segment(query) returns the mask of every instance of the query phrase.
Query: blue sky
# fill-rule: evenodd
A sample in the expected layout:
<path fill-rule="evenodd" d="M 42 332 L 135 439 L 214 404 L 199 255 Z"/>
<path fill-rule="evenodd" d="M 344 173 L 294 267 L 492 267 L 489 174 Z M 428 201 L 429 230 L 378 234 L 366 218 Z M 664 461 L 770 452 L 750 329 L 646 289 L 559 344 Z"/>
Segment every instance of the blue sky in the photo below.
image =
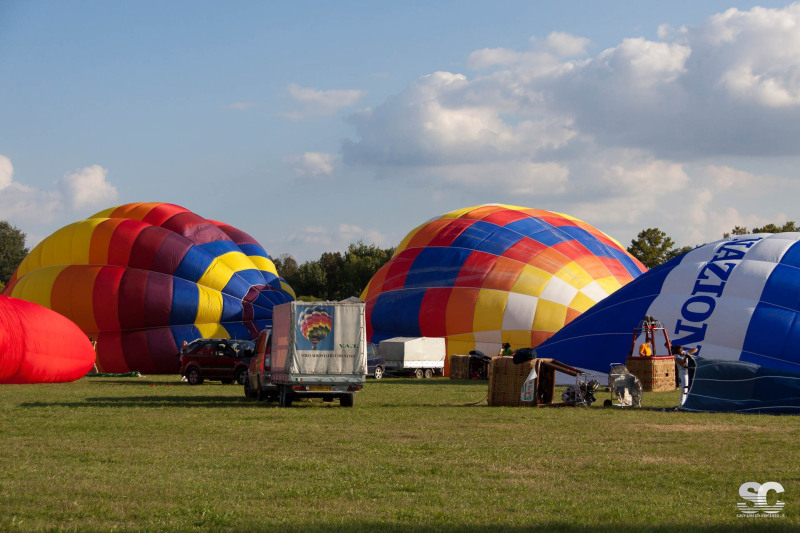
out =
<path fill-rule="evenodd" d="M 0 215 L 25 231 L 31 246 L 60 227 L 114 205 L 139 201 L 168 201 L 250 232 L 274 257 L 287 252 L 302 262 L 360 239 L 385 247 L 397 245 L 407 232 L 432 217 L 458 208 L 487 203 L 506 203 L 562 212 L 581 218 L 627 245 L 643 227 L 659 227 L 682 245 L 712 241 L 734 226 L 797 220 L 800 152 L 800 4 L 708 1 L 530 2 L 121 2 L 4 0 L 0 2 Z"/>

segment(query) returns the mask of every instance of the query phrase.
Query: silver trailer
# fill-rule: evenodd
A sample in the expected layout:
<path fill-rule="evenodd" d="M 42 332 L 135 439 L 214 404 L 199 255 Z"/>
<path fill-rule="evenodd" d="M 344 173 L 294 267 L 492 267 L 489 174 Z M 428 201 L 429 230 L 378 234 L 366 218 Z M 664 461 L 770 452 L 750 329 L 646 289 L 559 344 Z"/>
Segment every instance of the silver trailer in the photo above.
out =
<path fill-rule="evenodd" d="M 385 372 L 393 374 L 411 374 L 419 378 L 430 378 L 436 373 L 443 374 L 445 357 L 445 342 L 444 338 L 424 337 L 411 338 L 407 337 L 395 337 L 380 342 L 380 348 L 385 361 Z"/>
<path fill-rule="evenodd" d="M 313 302 L 293 301 L 273 307 L 271 381 L 278 389 L 279 407 L 289 407 L 293 400 L 305 397 L 318 397 L 331 401 L 337 398 L 343 407 L 352 407 L 355 393 L 363 388 L 367 370 L 367 350 L 365 316 L 365 306 L 363 302 Z"/>

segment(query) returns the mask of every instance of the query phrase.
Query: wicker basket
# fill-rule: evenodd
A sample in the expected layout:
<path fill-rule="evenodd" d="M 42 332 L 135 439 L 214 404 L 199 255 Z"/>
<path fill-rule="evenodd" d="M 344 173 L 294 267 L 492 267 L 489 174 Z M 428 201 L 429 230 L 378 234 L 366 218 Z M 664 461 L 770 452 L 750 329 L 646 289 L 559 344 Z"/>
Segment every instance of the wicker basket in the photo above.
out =
<path fill-rule="evenodd" d="M 626 360 L 626 366 L 630 372 L 636 376 L 640 381 L 645 392 L 661 392 L 674 390 L 676 388 L 675 381 L 675 362 L 673 356 L 655 356 L 651 357 L 628 357 Z"/>
<path fill-rule="evenodd" d="M 450 379 L 470 379 L 470 375 L 469 368 L 471 355 L 453 354 L 450 357 Z"/>
<path fill-rule="evenodd" d="M 496 357 L 489 363 L 489 379 L 488 406 L 534 406 L 536 402 L 521 402 L 521 390 L 524 383 L 535 363 L 535 359 L 527 361 L 521 364 L 514 364 L 512 357 Z"/>

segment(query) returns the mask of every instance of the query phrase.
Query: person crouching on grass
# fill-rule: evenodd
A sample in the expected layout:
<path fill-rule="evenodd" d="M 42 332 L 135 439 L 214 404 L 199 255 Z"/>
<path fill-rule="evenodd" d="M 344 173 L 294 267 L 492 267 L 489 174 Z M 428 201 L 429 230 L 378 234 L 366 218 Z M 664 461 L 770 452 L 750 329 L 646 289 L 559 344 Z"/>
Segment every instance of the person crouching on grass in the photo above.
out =
<path fill-rule="evenodd" d="M 672 345 L 672 351 L 676 364 L 678 372 L 681 391 L 680 406 L 683 406 L 687 396 L 689 388 L 688 371 L 690 355 L 696 354 L 698 350 L 697 346 L 687 351 L 680 345 Z"/>

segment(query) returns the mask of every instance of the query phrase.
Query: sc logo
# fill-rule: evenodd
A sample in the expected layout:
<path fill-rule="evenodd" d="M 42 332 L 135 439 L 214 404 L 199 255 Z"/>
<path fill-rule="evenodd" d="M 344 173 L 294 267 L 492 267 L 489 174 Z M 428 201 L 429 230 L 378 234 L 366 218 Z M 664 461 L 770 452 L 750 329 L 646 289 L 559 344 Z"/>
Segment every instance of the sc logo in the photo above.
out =
<path fill-rule="evenodd" d="M 769 482 L 762 484 L 755 482 L 744 482 L 739 489 L 739 494 L 741 498 L 753 504 L 751 507 L 748 503 L 737 503 L 739 512 L 746 514 L 755 514 L 761 512 L 768 514 L 776 514 L 781 512 L 785 505 L 783 501 L 777 499 L 773 505 L 769 504 L 767 498 L 769 492 L 773 491 L 779 494 L 784 493 L 784 489 L 780 483 L 774 482 Z"/>

